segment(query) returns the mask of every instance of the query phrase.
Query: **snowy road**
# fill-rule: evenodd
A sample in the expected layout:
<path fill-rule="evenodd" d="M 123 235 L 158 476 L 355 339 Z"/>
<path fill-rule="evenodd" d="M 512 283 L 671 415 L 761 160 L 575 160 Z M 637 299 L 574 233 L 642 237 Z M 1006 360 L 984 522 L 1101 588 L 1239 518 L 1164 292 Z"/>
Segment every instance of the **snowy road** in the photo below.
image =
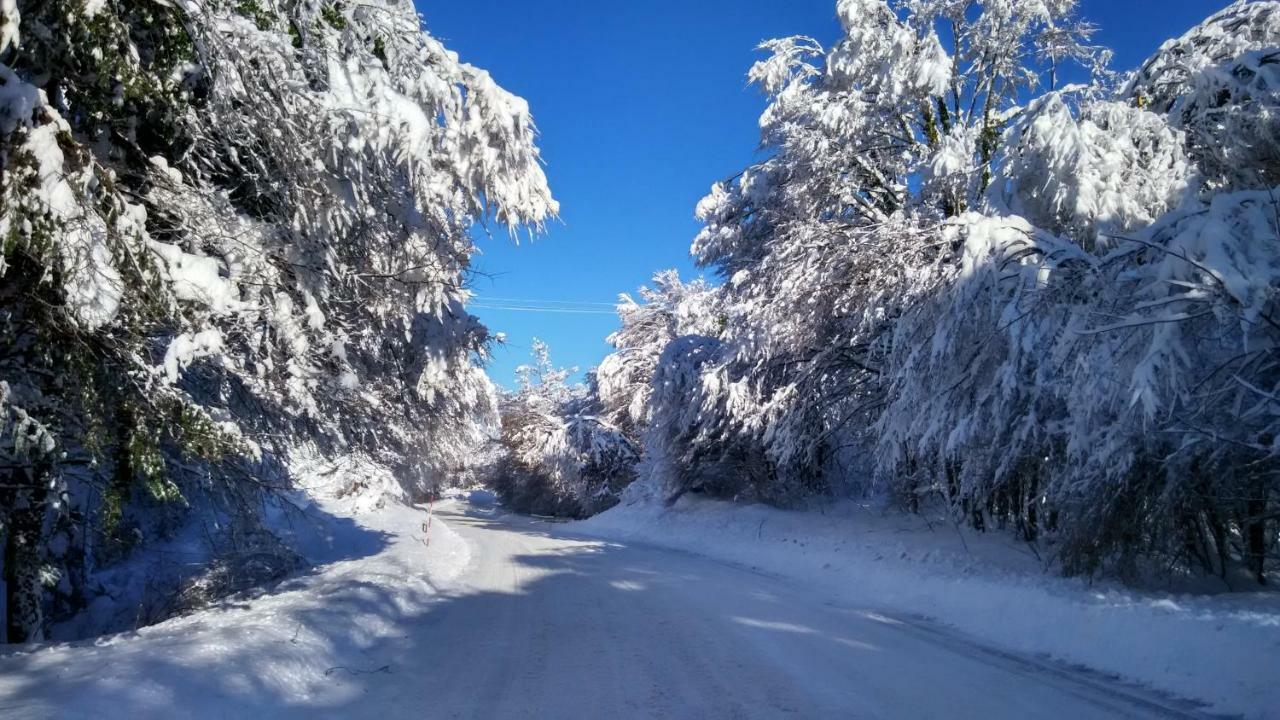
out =
<path fill-rule="evenodd" d="M 771 577 L 676 552 L 569 538 L 555 525 L 518 518 L 490 518 L 453 512 L 446 519 L 472 546 L 472 562 L 461 595 L 424 618 L 420 681 L 397 689 L 406 696 L 396 706 L 429 708 L 426 717 L 457 718 L 1028 718 L 1194 717 L 1184 707 L 1057 666 L 986 649 L 927 624 L 903 621 L 864 609 L 834 606 Z"/>
<path fill-rule="evenodd" d="M 263 595 L 101 641 L 53 646 L 0 658 L 0 718 L 284 718 L 466 719 L 793 718 L 1197 718 L 1185 705 L 1058 665 L 991 650 L 925 622 L 831 602 L 825 594 L 774 577 L 680 552 L 576 537 L 561 525 L 502 515 L 444 502 L 426 548 L 417 534 L 423 516 L 407 511 L 382 516 L 379 543 Z"/>

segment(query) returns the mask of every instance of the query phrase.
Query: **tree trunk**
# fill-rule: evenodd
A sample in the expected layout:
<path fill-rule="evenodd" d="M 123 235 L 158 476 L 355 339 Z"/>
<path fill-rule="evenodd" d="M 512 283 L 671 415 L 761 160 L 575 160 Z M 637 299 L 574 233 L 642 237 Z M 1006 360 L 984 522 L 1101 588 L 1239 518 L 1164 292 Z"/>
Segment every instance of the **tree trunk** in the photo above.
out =
<path fill-rule="evenodd" d="M 1246 540 L 1248 566 L 1259 584 L 1267 584 L 1265 568 L 1267 537 L 1266 530 L 1266 488 L 1259 488 L 1256 492 L 1256 497 L 1250 497 L 1246 504 L 1246 515 L 1248 519 L 1244 529 Z"/>

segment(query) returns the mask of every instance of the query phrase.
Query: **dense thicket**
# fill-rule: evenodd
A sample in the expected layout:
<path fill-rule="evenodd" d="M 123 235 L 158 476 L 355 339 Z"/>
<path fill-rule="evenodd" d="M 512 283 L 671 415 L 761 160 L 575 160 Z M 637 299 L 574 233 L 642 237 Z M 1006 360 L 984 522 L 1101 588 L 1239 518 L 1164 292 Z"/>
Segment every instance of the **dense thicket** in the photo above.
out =
<path fill-rule="evenodd" d="M 394 469 L 407 491 L 422 489 L 465 464 L 495 414 L 495 395 L 478 363 L 488 340 L 485 328 L 465 310 L 464 282 L 472 247 L 468 229 L 480 219 L 536 227 L 556 211 L 541 170 L 528 108 L 424 32 L 410 0 L 350 3 L 310 0 L 0 0 L 0 481 L 0 542 L 10 640 L 38 638 L 50 619 L 65 616 L 92 598 L 94 570 L 167 533 L 197 509 L 229 552 L 255 531 L 260 490 L 288 487 L 287 451 L 302 442 L 326 452 L 360 453 Z"/>
<path fill-rule="evenodd" d="M 666 290 L 622 310 L 624 347 L 602 364 L 597 377 L 598 400 L 626 409 L 617 421 L 641 448 L 640 485 L 670 498 L 690 490 L 788 503 L 813 494 L 872 492 L 896 498 L 909 510 L 937 500 L 975 528 L 1006 527 L 1046 547 L 1068 573 L 1135 572 L 1151 567 L 1230 574 L 1241 567 L 1262 582 L 1280 546 L 1278 244 L 1280 2 L 1238 1 L 1163 48 L 1136 72 L 1117 78 L 1070 0 L 839 0 L 843 37 L 829 50 L 804 36 L 771 41 L 749 75 L 769 97 L 761 122 L 765 159 L 713 187 L 696 211 L 706 226 L 692 244 L 694 257 L 723 280 L 721 287 L 687 289 L 663 275 Z"/>

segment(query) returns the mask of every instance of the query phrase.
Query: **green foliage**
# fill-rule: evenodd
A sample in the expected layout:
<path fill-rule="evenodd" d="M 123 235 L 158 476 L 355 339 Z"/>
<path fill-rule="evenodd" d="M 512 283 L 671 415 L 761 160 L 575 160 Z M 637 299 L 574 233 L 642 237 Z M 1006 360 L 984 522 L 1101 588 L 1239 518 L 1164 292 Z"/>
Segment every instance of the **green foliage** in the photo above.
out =
<path fill-rule="evenodd" d="M 345 16 L 342 12 L 342 7 L 341 3 L 323 5 L 321 9 L 321 15 L 325 22 L 338 31 L 344 30 L 347 26 L 347 20 Z"/>
<path fill-rule="evenodd" d="M 238 0 L 235 6 L 235 11 L 239 14 L 247 17 L 253 20 L 258 29 L 264 31 L 270 29 L 278 18 L 275 14 L 262 6 L 258 0 Z"/>
<path fill-rule="evenodd" d="M 120 429 L 114 445 L 116 449 L 112 473 L 107 482 L 99 514 L 102 532 L 122 551 L 128 549 L 118 544 L 132 542 L 122 523 L 125 508 L 138 490 L 145 492 L 145 497 L 154 502 L 185 505 L 187 500 L 175 479 L 179 472 L 168 458 L 174 457 L 173 447 L 185 458 L 216 462 L 244 451 L 243 447 L 235 438 L 227 436 L 204 412 L 187 404 L 169 400 L 150 406 L 129 399 L 116 408 L 114 420 Z"/>
<path fill-rule="evenodd" d="M 174 410 L 176 417 L 172 429 L 173 439 L 185 457 L 211 462 L 218 462 L 233 456 L 243 456 L 248 452 L 239 437 L 225 432 L 203 409 L 188 403 L 175 403 Z"/>
<path fill-rule="evenodd" d="M 188 104 L 187 92 L 181 86 L 182 68 L 196 59 L 195 47 L 188 33 L 184 15 L 178 7 L 144 0 L 118 0 L 89 17 L 78 11 L 82 0 L 28 0 L 19 3 L 24 25 L 57 28 L 57 33 L 23 33 L 22 51 L 12 66 L 21 74 L 49 78 L 48 94 L 61 94 L 77 112 L 67 115 L 75 130 L 89 137 L 104 132 L 135 137 L 144 153 L 162 152 L 180 135 L 178 124 Z"/>
<path fill-rule="evenodd" d="M 23 136 L 20 131 L 0 141 L 0 150 L 3 150 L 5 182 L 4 191 L 0 196 L 0 212 L 10 219 L 9 231 L 3 239 L 3 254 L 7 264 L 15 254 L 20 252 L 37 259 L 46 257 L 55 236 L 59 229 L 58 224 L 46 211 L 42 205 L 31 200 L 40 186 L 39 167 L 37 160 L 29 151 L 20 147 Z"/>
<path fill-rule="evenodd" d="M 166 477 L 164 456 L 161 451 L 159 431 L 156 427 L 140 420 L 136 425 L 128 430 L 126 446 L 129 468 L 155 500 L 166 501 L 176 499 L 181 496 L 175 485 Z"/>

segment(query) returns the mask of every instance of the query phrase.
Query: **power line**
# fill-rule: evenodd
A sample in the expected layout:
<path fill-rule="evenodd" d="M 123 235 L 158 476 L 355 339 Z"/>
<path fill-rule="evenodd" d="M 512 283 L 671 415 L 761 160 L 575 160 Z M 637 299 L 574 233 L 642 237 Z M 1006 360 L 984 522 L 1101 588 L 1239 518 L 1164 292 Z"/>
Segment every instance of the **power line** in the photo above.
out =
<path fill-rule="evenodd" d="M 560 300 L 545 300 L 489 296 L 474 296 L 474 302 L 496 302 L 508 304 L 547 306 L 552 305 L 583 306 L 597 306 L 611 308 L 616 308 L 617 302 L 582 301 Z"/>
<path fill-rule="evenodd" d="M 616 315 L 615 311 L 599 309 L 587 309 L 564 307 L 525 307 L 517 306 L 489 305 L 478 303 L 472 303 L 467 307 L 475 309 L 528 312 L 558 313 L 573 314 L 589 314 Z"/>

